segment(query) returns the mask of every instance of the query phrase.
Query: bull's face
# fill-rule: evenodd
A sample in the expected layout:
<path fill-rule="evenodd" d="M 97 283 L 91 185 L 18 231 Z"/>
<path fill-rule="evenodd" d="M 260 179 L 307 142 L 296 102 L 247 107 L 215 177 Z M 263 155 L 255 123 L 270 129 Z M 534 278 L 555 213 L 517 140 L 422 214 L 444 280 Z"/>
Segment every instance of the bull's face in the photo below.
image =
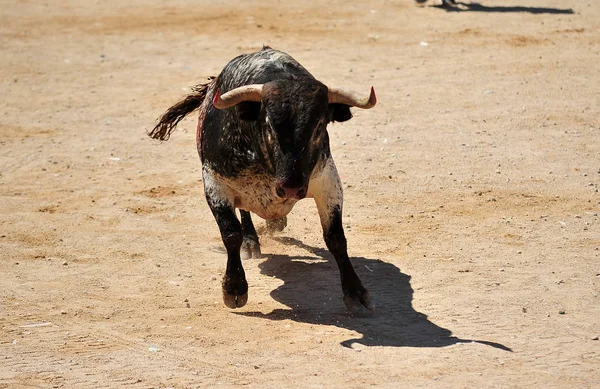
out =
<path fill-rule="evenodd" d="M 370 97 L 361 99 L 353 92 L 338 90 L 331 90 L 323 84 L 313 79 L 303 80 L 278 80 L 259 85 L 251 85 L 235 89 L 221 96 L 218 91 L 213 100 L 214 106 L 219 109 L 229 108 L 236 105 L 238 115 L 243 120 L 259 120 L 265 147 L 264 153 L 270 161 L 277 181 L 276 194 L 283 199 L 292 198 L 301 199 L 306 196 L 310 177 L 320 159 L 329 155 L 328 135 L 326 129 L 328 123 L 332 121 L 345 121 L 351 119 L 350 106 L 369 108 L 375 105 L 376 99 L 372 88 Z"/>
<path fill-rule="evenodd" d="M 295 198 L 300 199 L 305 198 L 310 177 L 320 157 L 329 152 L 329 147 L 326 129 L 329 114 L 328 91 L 326 86 L 314 80 L 307 82 L 276 81 L 265 84 L 263 88 L 260 120 L 264 120 L 262 124 L 275 169 L 277 195 L 282 198 Z"/>

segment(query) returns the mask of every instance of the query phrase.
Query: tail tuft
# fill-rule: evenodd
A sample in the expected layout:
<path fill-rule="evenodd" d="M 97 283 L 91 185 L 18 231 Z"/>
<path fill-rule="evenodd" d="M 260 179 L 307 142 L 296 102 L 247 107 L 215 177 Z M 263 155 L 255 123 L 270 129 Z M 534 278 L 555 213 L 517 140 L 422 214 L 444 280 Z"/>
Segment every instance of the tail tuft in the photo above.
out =
<path fill-rule="evenodd" d="M 214 78 L 212 76 L 209 83 L 197 85 L 191 88 L 193 93 L 189 95 L 168 109 L 158 120 L 158 122 L 154 128 L 147 133 L 151 138 L 165 141 L 169 139 L 171 134 L 175 129 L 179 122 L 183 119 L 190 113 L 199 108 L 205 98 L 209 86 Z"/>

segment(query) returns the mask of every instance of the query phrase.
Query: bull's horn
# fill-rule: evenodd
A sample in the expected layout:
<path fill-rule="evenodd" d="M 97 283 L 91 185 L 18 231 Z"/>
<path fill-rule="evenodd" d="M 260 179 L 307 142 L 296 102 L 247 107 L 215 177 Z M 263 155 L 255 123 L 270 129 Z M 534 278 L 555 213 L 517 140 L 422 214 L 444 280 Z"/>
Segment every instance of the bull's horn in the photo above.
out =
<path fill-rule="evenodd" d="M 252 85 L 248 85 L 236 88 L 220 96 L 220 89 L 218 89 L 213 99 L 213 104 L 216 109 L 226 109 L 245 101 L 261 102 L 263 84 L 254 84 Z"/>
<path fill-rule="evenodd" d="M 375 106 L 377 102 L 377 99 L 373 87 L 371 87 L 371 91 L 369 97 L 360 96 L 357 92 L 336 88 L 329 88 L 328 97 L 329 103 L 336 103 L 343 104 L 359 108 L 365 109 L 369 109 Z"/>

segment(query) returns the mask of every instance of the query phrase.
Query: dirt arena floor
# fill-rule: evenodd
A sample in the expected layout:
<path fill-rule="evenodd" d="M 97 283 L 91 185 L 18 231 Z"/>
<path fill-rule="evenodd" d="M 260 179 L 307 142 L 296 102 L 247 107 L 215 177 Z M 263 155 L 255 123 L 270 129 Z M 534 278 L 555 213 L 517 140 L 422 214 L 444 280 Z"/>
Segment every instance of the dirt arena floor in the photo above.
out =
<path fill-rule="evenodd" d="M 434 1 L 268 1 L 8 1 L 3 1 L 0 22 L 0 388 L 414 388 L 599 388 L 600 380 L 600 4 L 595 0 L 487 0 L 444 8 Z M 216 224 L 204 200 L 201 168 L 195 148 L 196 115 L 184 120 L 168 142 L 160 143 L 145 136 L 163 111 L 237 55 L 258 50 L 264 43 L 290 53 L 324 83 L 367 92 L 373 84 L 380 100 L 375 109 L 356 112 L 352 121 L 330 126 L 332 149 L 345 188 L 344 224 L 353 264 L 378 306 L 374 315 L 349 315 L 342 301 L 337 267 L 324 245 L 314 203 L 304 199 L 291 213 L 286 231 L 268 236 L 263 220 L 257 219 L 264 257 L 244 262 L 250 287 L 248 305 L 233 311 L 222 304 L 220 285 L 226 258 Z"/>

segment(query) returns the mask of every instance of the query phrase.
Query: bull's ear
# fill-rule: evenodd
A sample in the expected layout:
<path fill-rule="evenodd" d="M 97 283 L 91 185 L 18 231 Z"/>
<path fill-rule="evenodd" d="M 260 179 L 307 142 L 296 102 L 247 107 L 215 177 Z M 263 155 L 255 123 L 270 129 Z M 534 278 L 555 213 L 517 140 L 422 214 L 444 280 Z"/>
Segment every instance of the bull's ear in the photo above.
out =
<path fill-rule="evenodd" d="M 329 122 L 344 122 L 349 120 L 353 117 L 349 106 L 344 104 L 339 104 L 335 103 L 333 104 L 329 104 Z"/>
<path fill-rule="evenodd" d="M 256 121 L 259 119 L 260 113 L 261 104 L 257 102 L 243 102 L 238 104 L 235 108 L 238 116 L 242 121 Z"/>

